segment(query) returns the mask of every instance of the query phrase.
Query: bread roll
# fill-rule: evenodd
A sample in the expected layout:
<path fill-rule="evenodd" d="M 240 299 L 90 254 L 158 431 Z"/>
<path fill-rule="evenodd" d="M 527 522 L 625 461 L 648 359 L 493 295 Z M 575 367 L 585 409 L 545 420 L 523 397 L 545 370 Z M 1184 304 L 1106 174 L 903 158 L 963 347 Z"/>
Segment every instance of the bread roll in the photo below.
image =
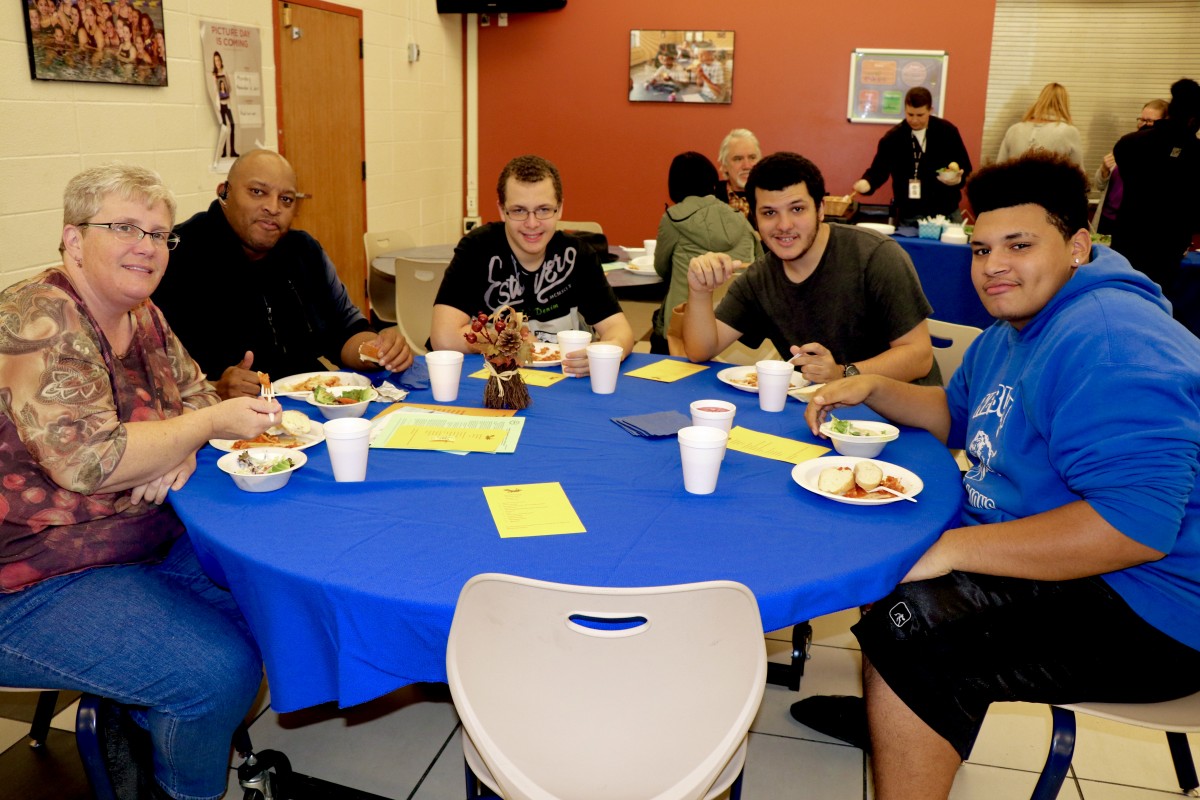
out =
<path fill-rule="evenodd" d="M 820 491 L 840 496 L 846 494 L 854 486 L 854 474 L 848 467 L 827 467 L 820 472 L 818 480 L 818 487 Z"/>
<path fill-rule="evenodd" d="M 380 363 L 380 352 L 377 347 L 369 343 L 364 342 L 359 346 L 358 351 L 359 357 L 365 362 L 369 362 Z"/>
<path fill-rule="evenodd" d="M 880 468 L 872 462 L 868 461 L 857 462 L 854 468 L 854 482 L 866 492 L 872 491 L 878 487 L 883 479 L 883 474 Z"/>
<path fill-rule="evenodd" d="M 293 410 L 286 410 L 282 412 L 280 424 L 287 433 L 293 435 L 300 435 L 308 433 L 311 429 L 311 421 L 306 415 L 299 411 Z"/>

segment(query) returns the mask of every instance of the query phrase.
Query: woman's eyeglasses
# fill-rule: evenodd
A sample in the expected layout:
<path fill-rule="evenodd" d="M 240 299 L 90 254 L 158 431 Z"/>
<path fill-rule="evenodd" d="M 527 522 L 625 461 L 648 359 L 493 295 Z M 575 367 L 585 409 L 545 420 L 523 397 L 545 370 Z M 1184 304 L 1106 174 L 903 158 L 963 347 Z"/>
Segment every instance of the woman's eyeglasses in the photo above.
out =
<path fill-rule="evenodd" d="M 120 241 L 131 243 L 139 241 L 148 235 L 153 244 L 173 251 L 180 241 L 180 236 L 169 231 L 147 231 L 129 223 L 81 223 L 75 227 L 85 228 L 89 227 L 109 229 Z"/>

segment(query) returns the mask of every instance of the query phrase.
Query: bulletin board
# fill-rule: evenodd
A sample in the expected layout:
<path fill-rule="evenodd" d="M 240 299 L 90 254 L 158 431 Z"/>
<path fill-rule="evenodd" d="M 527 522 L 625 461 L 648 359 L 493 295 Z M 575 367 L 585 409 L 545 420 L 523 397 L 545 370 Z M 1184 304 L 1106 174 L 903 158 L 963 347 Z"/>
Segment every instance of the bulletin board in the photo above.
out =
<path fill-rule="evenodd" d="M 894 124 L 904 119 L 905 113 L 903 99 L 908 90 L 921 85 L 930 90 L 933 100 L 932 114 L 943 116 L 948 55 L 945 51 L 869 49 L 856 49 L 851 55 L 847 115 L 851 123 Z"/>

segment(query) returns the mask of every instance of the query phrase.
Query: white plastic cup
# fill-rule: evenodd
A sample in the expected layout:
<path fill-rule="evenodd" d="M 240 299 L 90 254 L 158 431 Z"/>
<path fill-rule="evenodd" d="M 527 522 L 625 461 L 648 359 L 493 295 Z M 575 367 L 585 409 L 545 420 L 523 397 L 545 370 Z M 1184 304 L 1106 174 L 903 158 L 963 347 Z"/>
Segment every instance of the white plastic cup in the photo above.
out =
<path fill-rule="evenodd" d="M 592 392 L 599 394 L 611 394 L 615 392 L 623 351 L 619 345 L 598 343 L 588 345 L 586 349 L 589 363 L 589 370 Z"/>
<path fill-rule="evenodd" d="M 564 359 L 567 354 L 583 350 L 592 342 L 592 333 L 588 331 L 572 330 L 566 330 L 557 332 L 557 338 L 561 355 Z M 566 373 L 565 364 L 562 369 Z"/>
<path fill-rule="evenodd" d="M 690 404 L 691 421 L 693 426 L 710 427 L 727 431 L 731 429 L 736 410 L 736 406 L 732 403 L 724 400 L 704 399 L 695 401 Z"/>
<path fill-rule="evenodd" d="M 655 255 L 657 242 L 656 239 L 643 240 L 643 245 L 645 250 L 645 254 L 652 257 Z"/>
<path fill-rule="evenodd" d="M 451 402 L 457 399 L 464 354 L 460 352 L 442 350 L 426 352 L 425 359 L 429 374 L 434 400 L 440 402 Z"/>
<path fill-rule="evenodd" d="M 794 373 L 794 367 L 790 362 L 779 360 L 763 360 L 756 363 L 759 404 L 761 410 L 771 412 L 778 412 L 784 409 L 791 384 L 791 379 Z"/>
<path fill-rule="evenodd" d="M 728 432 L 718 428 L 703 426 L 691 426 L 679 429 L 678 436 L 685 490 L 689 493 L 699 495 L 710 494 L 715 491 L 721 463 L 724 457 L 728 438 Z"/>
<path fill-rule="evenodd" d="M 365 480 L 368 457 L 371 420 L 363 417 L 354 417 L 328 420 L 324 423 L 324 433 L 336 482 L 360 482 Z"/>

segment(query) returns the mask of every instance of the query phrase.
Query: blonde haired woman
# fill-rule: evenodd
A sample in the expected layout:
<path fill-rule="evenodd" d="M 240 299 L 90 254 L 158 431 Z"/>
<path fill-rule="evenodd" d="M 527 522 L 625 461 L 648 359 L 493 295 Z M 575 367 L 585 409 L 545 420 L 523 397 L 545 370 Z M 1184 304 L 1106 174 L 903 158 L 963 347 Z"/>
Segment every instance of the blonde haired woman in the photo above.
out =
<path fill-rule="evenodd" d="M 996 161 L 1005 161 L 1031 151 L 1047 151 L 1064 155 L 1077 166 L 1082 167 L 1082 143 L 1079 131 L 1073 126 L 1069 106 L 1069 96 L 1065 87 L 1057 83 L 1051 83 L 1043 87 L 1036 101 L 1026 112 L 1022 120 L 1009 128 L 1003 140 Z"/>

